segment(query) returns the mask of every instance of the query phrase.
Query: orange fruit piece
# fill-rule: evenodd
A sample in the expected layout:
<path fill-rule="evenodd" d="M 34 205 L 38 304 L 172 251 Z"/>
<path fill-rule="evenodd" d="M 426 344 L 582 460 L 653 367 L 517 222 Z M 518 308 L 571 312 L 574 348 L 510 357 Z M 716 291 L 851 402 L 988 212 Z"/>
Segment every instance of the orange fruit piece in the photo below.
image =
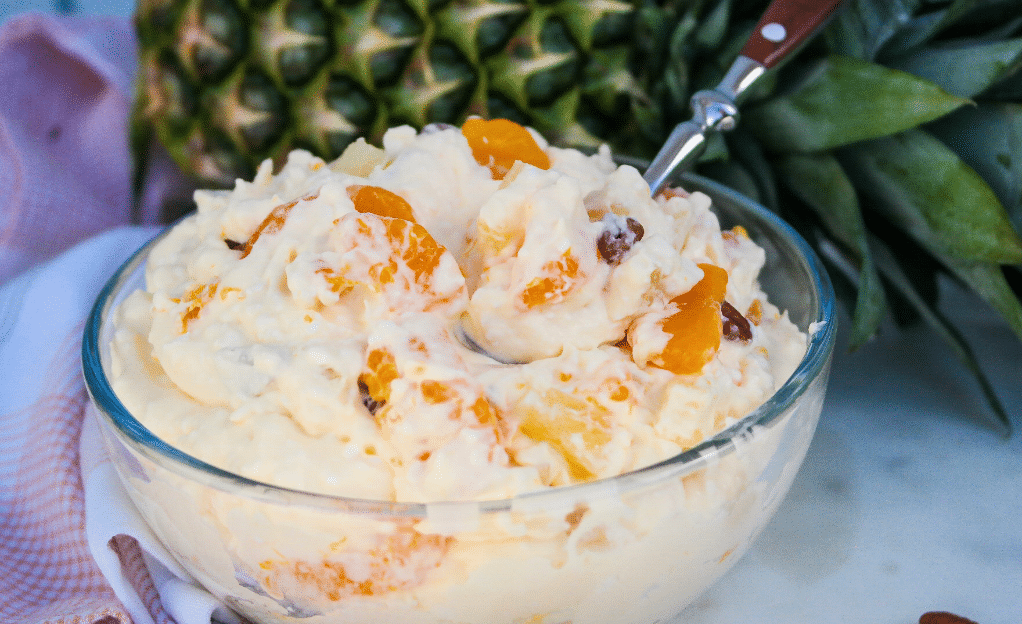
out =
<path fill-rule="evenodd" d="M 465 294 L 463 283 L 459 284 L 451 279 L 463 278 L 450 257 L 445 261 L 446 249 L 421 225 L 404 219 L 352 212 L 339 219 L 337 225 L 342 234 L 337 243 L 337 250 L 348 259 L 340 266 L 322 266 L 316 269 L 331 290 L 342 297 L 359 285 L 365 286 L 371 292 L 384 295 L 388 305 L 402 307 L 423 305 L 422 311 L 452 304 Z M 436 280 L 443 265 L 447 279 Z M 403 293 L 413 293 L 424 297 L 404 298 Z"/>
<path fill-rule="evenodd" d="M 187 332 L 190 321 L 195 320 L 199 315 L 203 306 L 211 301 L 216 293 L 219 285 L 219 281 L 208 284 L 201 284 L 192 289 L 185 297 L 185 301 L 187 305 L 186 311 L 182 314 L 182 334 Z"/>
<path fill-rule="evenodd" d="M 539 305 L 560 300 L 564 298 L 574 285 L 575 281 L 579 276 L 579 262 L 568 249 L 559 260 L 549 262 L 543 267 L 543 271 L 551 276 L 547 277 L 538 277 L 531 280 L 521 295 L 521 299 L 527 308 L 532 308 Z"/>
<path fill-rule="evenodd" d="M 421 382 L 420 386 L 420 390 L 426 402 L 432 404 L 438 404 L 448 402 L 454 395 L 453 389 L 449 385 L 439 381 L 433 380 L 426 380 Z"/>
<path fill-rule="evenodd" d="M 326 281 L 330 286 L 331 290 L 341 295 L 345 294 L 353 289 L 358 283 L 351 280 L 340 274 L 332 268 L 328 267 L 320 267 L 315 272 L 322 275 Z"/>
<path fill-rule="evenodd" d="M 398 520 L 395 531 L 377 536 L 374 544 L 362 546 L 344 546 L 344 538 L 337 543 L 338 559 L 326 558 L 319 560 L 287 559 L 268 559 L 260 562 L 258 568 L 261 584 L 272 592 L 282 592 L 283 588 L 300 587 L 305 588 L 336 603 L 354 596 L 378 596 L 414 588 L 422 584 L 428 577 L 429 572 L 439 567 L 455 541 L 454 537 L 421 533 L 406 520 Z"/>
<path fill-rule="evenodd" d="M 371 213 L 383 217 L 398 218 L 414 222 L 415 220 L 411 207 L 405 199 L 390 191 L 380 187 L 365 185 L 354 185 L 347 187 L 347 191 L 354 204 L 355 209 L 361 213 Z"/>
<path fill-rule="evenodd" d="M 358 378 L 359 391 L 363 394 L 363 402 L 373 415 L 389 400 L 391 391 L 391 384 L 398 376 L 395 358 L 390 352 L 384 349 L 373 349 L 367 354 L 366 369 Z"/>
<path fill-rule="evenodd" d="M 466 137 L 475 159 L 480 165 L 489 166 L 493 179 L 503 179 L 517 160 L 541 169 L 549 169 L 550 165 L 549 157 L 537 143 L 530 132 L 525 127 L 506 119 L 487 120 L 479 118 L 473 118 L 466 121 L 462 127 L 462 134 Z"/>
<path fill-rule="evenodd" d="M 721 305 L 724 299 L 728 278 L 726 270 L 711 264 L 699 264 L 705 275 L 692 289 L 672 299 L 679 310 L 664 321 L 663 330 L 670 335 L 667 345 L 661 355 L 651 364 L 677 374 L 697 374 L 713 357 L 720 345 L 722 333 Z"/>
<path fill-rule="evenodd" d="M 497 435 L 498 440 L 502 437 L 499 425 L 500 417 L 496 409 L 488 399 L 484 396 L 479 396 L 470 408 L 480 425 L 493 427 Z"/>
<path fill-rule="evenodd" d="M 437 267 L 446 248 L 439 244 L 425 228 L 419 224 L 398 218 L 389 218 L 383 217 L 386 227 L 386 234 L 394 249 L 400 253 L 404 264 L 414 272 L 416 282 L 421 284 L 425 278 L 431 276 Z"/>
<path fill-rule="evenodd" d="M 250 237 L 241 248 L 242 253 L 240 258 L 245 258 L 250 254 L 254 245 L 262 234 L 273 234 L 279 232 L 283 227 L 290 212 L 299 202 L 316 199 L 319 191 L 306 195 L 287 203 L 276 206 L 264 219 Z"/>

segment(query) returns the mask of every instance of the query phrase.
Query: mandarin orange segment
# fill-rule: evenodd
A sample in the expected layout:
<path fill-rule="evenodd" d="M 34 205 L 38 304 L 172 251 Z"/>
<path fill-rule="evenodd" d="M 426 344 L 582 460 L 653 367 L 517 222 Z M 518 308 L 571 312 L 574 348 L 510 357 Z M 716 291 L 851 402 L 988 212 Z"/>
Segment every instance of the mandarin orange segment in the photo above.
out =
<path fill-rule="evenodd" d="M 388 258 L 386 262 L 376 264 L 370 267 L 368 272 L 370 277 L 377 285 L 382 286 L 393 283 L 399 267 L 393 258 Z"/>
<path fill-rule="evenodd" d="M 480 426 L 484 428 L 491 429 L 494 433 L 499 446 L 504 447 L 506 442 L 506 437 L 502 423 L 502 417 L 499 411 L 488 399 L 485 395 L 480 395 L 468 408 Z"/>
<path fill-rule="evenodd" d="M 425 401 L 431 404 L 440 404 L 448 401 L 455 396 L 454 392 L 450 386 L 439 381 L 431 380 L 421 381 L 420 388 L 421 392 Z"/>
<path fill-rule="evenodd" d="M 671 300 L 679 310 L 664 321 L 662 330 L 670 335 L 666 347 L 658 359 L 653 361 L 653 365 L 670 371 L 676 374 L 697 374 L 713 357 L 720 345 L 722 332 L 721 305 L 724 299 L 728 278 L 726 270 L 710 264 L 699 264 L 704 273 L 703 278 L 689 291 Z"/>
<path fill-rule="evenodd" d="M 346 261 L 339 266 L 322 266 L 316 269 L 333 292 L 344 295 L 360 284 L 365 286 L 368 293 L 385 294 L 385 300 L 394 305 L 419 305 L 419 301 L 403 300 L 402 292 L 426 296 L 424 310 L 453 303 L 464 294 L 464 287 L 450 279 L 436 280 L 437 272 L 456 278 L 463 278 L 452 258 L 444 258 L 448 251 L 421 225 L 404 219 L 352 212 L 339 221 L 343 233 L 337 247 Z"/>
<path fill-rule="evenodd" d="M 321 267 L 316 269 L 316 273 L 322 275 L 332 291 L 341 295 L 343 295 L 352 290 L 358 283 L 349 279 L 344 276 L 339 274 L 333 269 L 329 267 Z"/>
<path fill-rule="evenodd" d="M 254 232 L 241 248 L 242 253 L 240 257 L 243 259 L 250 254 L 255 243 L 264 234 L 273 234 L 280 231 L 283 227 L 290 212 L 299 202 L 316 199 L 318 196 L 318 191 L 277 206 L 267 215 Z"/>
<path fill-rule="evenodd" d="M 556 261 L 548 262 L 543 268 L 543 273 L 547 273 L 548 277 L 538 277 L 531 280 L 521 295 L 522 302 L 528 309 L 543 304 L 561 300 L 569 293 L 579 275 L 579 262 L 571 253 L 570 248 Z"/>
<path fill-rule="evenodd" d="M 425 277 L 431 276 L 439 264 L 446 248 L 439 244 L 426 229 L 419 224 L 402 219 L 383 217 L 386 227 L 386 234 L 395 249 L 400 251 L 402 261 L 414 272 L 416 282 L 421 283 Z"/>
<path fill-rule="evenodd" d="M 550 160 L 547 154 L 537 143 L 532 135 L 525 127 L 506 119 L 487 120 L 479 118 L 474 118 L 466 121 L 462 127 L 462 134 L 466 137 L 475 159 L 480 165 L 489 166 L 493 179 L 503 179 L 517 160 L 541 169 L 550 169 Z"/>
<path fill-rule="evenodd" d="M 411 206 L 405 199 L 394 193 L 381 187 L 364 185 L 354 185 L 347 187 L 347 191 L 354 204 L 355 209 L 361 213 L 370 213 L 383 217 L 397 218 L 414 222 L 415 220 Z"/>
<path fill-rule="evenodd" d="M 367 395 L 364 399 L 370 399 L 377 408 L 381 407 L 389 400 L 391 391 L 391 384 L 398 376 L 394 355 L 384 349 L 371 349 L 367 356 L 366 369 L 358 378 L 360 389 Z M 370 408 L 371 413 L 377 411 Z"/>
<path fill-rule="evenodd" d="M 471 410 L 476 417 L 480 425 L 495 427 L 499 435 L 499 429 L 497 426 L 499 422 L 499 416 L 495 408 L 485 396 L 481 396 L 471 405 Z"/>

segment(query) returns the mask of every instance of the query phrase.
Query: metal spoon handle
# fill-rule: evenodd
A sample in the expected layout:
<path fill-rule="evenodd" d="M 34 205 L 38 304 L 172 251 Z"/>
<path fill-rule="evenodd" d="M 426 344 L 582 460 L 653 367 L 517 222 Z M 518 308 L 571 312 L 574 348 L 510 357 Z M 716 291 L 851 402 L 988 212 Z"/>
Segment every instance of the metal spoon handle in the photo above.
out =
<path fill-rule="evenodd" d="M 676 126 L 644 174 L 652 195 L 656 195 L 675 171 L 690 168 L 704 151 L 708 133 L 712 131 L 729 131 L 737 125 L 739 97 L 760 77 L 815 32 L 837 9 L 843 0 L 774 0 L 767 8 L 749 39 L 723 79 L 714 89 L 696 92 L 691 99 L 693 118 Z"/>
<path fill-rule="evenodd" d="M 743 48 L 740 54 L 758 62 L 767 68 L 771 68 L 814 33 L 837 9 L 843 0 L 777 0 L 770 4 Z"/>

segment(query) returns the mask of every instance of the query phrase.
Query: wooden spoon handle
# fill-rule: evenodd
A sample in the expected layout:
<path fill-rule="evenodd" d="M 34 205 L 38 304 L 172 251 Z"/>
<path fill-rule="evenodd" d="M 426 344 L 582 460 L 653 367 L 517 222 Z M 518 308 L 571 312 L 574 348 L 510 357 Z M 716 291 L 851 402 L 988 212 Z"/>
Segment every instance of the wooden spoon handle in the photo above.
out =
<path fill-rule="evenodd" d="M 771 68 L 813 33 L 841 4 L 842 0 L 775 0 L 768 7 L 742 50 L 741 54 L 758 62 L 767 68 Z"/>

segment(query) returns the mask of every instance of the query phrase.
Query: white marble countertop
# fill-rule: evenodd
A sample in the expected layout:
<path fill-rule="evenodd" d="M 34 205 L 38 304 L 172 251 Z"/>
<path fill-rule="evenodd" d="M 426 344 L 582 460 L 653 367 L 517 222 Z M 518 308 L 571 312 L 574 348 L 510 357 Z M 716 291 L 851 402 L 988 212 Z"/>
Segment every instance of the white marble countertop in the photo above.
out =
<path fill-rule="evenodd" d="M 926 611 L 948 611 L 984 624 L 1022 624 L 1022 345 L 1003 322 L 976 300 L 957 291 L 942 307 L 966 335 L 1010 414 L 1016 433 L 1005 440 L 983 400 L 977 384 L 938 337 L 922 328 L 886 331 L 880 338 L 851 355 L 838 343 L 829 391 L 816 435 L 795 484 L 777 515 L 742 561 L 671 624 L 787 624 L 822 623 L 916 624 Z"/>

